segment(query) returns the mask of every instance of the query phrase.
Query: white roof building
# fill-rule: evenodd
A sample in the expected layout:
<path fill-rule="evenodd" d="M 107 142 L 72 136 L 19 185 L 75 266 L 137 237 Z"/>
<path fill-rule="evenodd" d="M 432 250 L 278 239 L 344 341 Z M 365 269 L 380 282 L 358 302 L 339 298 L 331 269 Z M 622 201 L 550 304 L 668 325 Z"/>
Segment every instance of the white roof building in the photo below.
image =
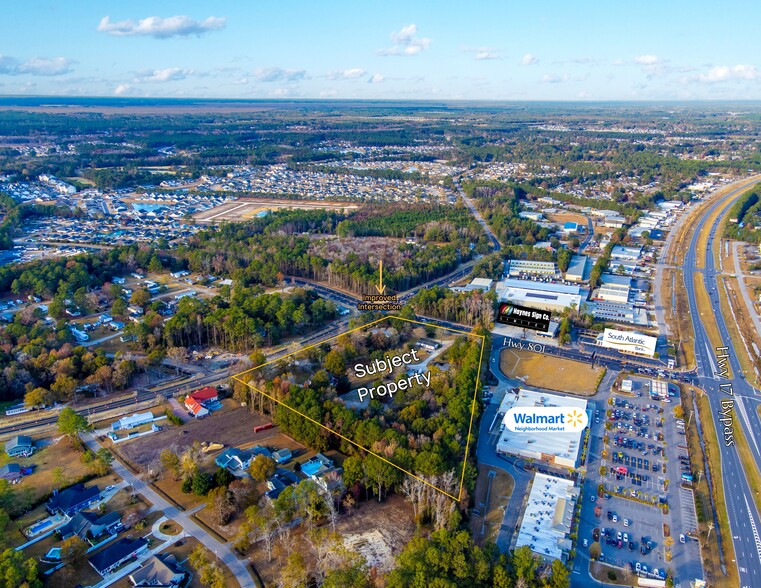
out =
<path fill-rule="evenodd" d="M 548 560 L 564 559 L 572 548 L 572 542 L 569 537 L 575 505 L 579 495 L 579 490 L 572 481 L 536 472 L 528 498 L 516 542 L 516 547 L 527 545 L 535 553 Z"/>
<path fill-rule="evenodd" d="M 576 468 L 578 461 L 584 432 L 531 433 L 529 432 L 515 433 L 504 427 L 497 445 L 497 452 L 542 461 L 551 465 L 567 468 Z M 507 411 L 512 408 L 545 407 L 563 407 L 576 408 L 587 412 L 587 403 L 585 399 L 520 388 L 517 394 L 506 393 L 498 412 L 503 415 L 504 424 Z"/>
<path fill-rule="evenodd" d="M 611 252 L 611 259 L 615 260 L 617 259 L 635 261 L 641 257 L 642 253 L 642 247 L 628 247 L 616 245 L 613 248 Z"/>
<path fill-rule="evenodd" d="M 596 300 L 601 300 L 609 302 L 614 302 L 622 304 L 629 303 L 630 286 L 624 284 L 610 283 L 605 283 L 593 293 L 592 298 Z"/>
<path fill-rule="evenodd" d="M 454 291 L 467 292 L 475 290 L 481 290 L 487 292 L 490 290 L 493 283 L 493 280 L 486 278 L 474 278 L 470 283 L 464 286 L 460 287 L 452 287 L 451 289 Z"/>
<path fill-rule="evenodd" d="M 514 259 L 507 262 L 509 276 L 516 276 L 522 274 L 529 274 L 553 276 L 559 273 L 555 262 L 547 261 L 521 260 Z"/>
<path fill-rule="evenodd" d="M 496 291 L 500 301 L 507 302 L 527 307 L 556 312 L 560 312 L 567 307 L 578 308 L 582 300 L 580 286 L 540 282 L 528 280 L 506 279 L 497 284 Z"/>

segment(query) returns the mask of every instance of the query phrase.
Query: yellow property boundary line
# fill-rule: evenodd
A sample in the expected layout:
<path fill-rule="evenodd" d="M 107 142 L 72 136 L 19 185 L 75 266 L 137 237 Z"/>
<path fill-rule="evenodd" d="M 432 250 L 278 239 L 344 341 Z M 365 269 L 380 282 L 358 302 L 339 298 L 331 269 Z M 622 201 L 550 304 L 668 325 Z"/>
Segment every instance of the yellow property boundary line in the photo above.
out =
<path fill-rule="evenodd" d="M 478 391 L 480 387 L 480 375 L 485 343 L 485 336 L 460 330 L 396 316 L 386 316 L 306 347 L 294 352 L 231 376 L 235 380 L 278 404 L 287 408 L 312 423 L 326 430 L 347 442 L 368 453 L 443 494 L 458 502 L 462 500 L 464 480 L 475 413 Z M 471 405 L 471 416 L 465 446 L 465 452 L 461 475 L 458 495 L 455 496 L 439 488 L 418 476 L 365 447 L 313 419 L 285 403 L 258 389 L 249 382 L 242 380 L 241 377 L 254 371 L 330 341 L 335 340 L 343 336 L 388 320 L 400 320 L 429 327 L 433 327 L 481 339 L 481 348 L 476 378 L 476 384 Z"/>

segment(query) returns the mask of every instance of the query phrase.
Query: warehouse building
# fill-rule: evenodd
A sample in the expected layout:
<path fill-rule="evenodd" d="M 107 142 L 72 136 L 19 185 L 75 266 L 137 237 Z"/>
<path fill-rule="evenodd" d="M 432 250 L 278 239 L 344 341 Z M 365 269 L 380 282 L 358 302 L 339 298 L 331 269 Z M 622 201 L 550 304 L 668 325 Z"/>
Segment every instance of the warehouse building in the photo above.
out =
<path fill-rule="evenodd" d="M 497 453 L 515 456 L 543 462 L 551 467 L 571 469 L 577 468 L 583 439 L 583 430 L 579 432 L 529 433 L 514 433 L 505 425 L 497 445 Z M 576 409 L 587 413 L 587 403 L 586 399 L 559 395 L 521 388 L 516 394 L 506 393 L 498 412 L 503 415 L 503 425 L 508 417 L 507 412 L 512 408 L 557 407 Z"/>
<path fill-rule="evenodd" d="M 548 561 L 559 559 L 565 561 L 573 546 L 570 535 L 575 505 L 579 497 L 579 489 L 572 480 L 536 473 L 528 498 L 516 542 L 516 547 L 527 546 L 536 554 Z"/>
<path fill-rule="evenodd" d="M 500 301 L 513 303 L 522 306 L 555 312 L 561 312 L 568 307 L 578 309 L 582 301 L 581 288 L 577 285 L 568 285 L 525 280 L 509 279 L 509 278 L 497 283 L 496 291 Z"/>
<path fill-rule="evenodd" d="M 484 278 L 474 278 L 468 285 L 462 286 L 452 287 L 451 290 L 461 292 L 468 292 L 476 290 L 480 290 L 486 292 L 490 290 L 493 283 L 492 279 Z"/>
<path fill-rule="evenodd" d="M 593 300 L 599 300 L 624 304 L 629 303 L 630 286 L 623 284 L 609 283 L 605 284 L 605 283 L 593 292 L 592 297 Z"/>
<path fill-rule="evenodd" d="M 571 260 L 565 275 L 565 280 L 573 282 L 580 282 L 585 280 L 587 276 L 587 265 L 588 257 L 581 255 L 574 255 Z"/>
<path fill-rule="evenodd" d="M 611 250 L 611 260 L 636 261 L 642 256 L 642 247 L 628 247 L 617 245 Z"/>
<path fill-rule="evenodd" d="M 559 272 L 555 262 L 547 261 L 519 260 L 511 260 L 507 262 L 508 264 L 508 276 L 519 276 L 524 274 L 548 276 L 556 276 Z"/>

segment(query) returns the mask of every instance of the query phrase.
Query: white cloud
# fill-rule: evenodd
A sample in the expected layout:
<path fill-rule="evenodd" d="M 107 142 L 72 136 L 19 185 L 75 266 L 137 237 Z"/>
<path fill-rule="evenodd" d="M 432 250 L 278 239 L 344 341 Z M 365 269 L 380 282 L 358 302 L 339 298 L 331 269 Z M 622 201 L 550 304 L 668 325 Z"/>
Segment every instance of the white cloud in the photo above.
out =
<path fill-rule="evenodd" d="M 652 66 L 658 64 L 661 60 L 657 56 L 649 54 L 644 54 L 646 55 L 641 55 L 634 58 L 634 62 L 640 65 Z"/>
<path fill-rule="evenodd" d="M 528 66 L 528 65 L 532 65 L 538 62 L 538 58 L 532 54 L 530 53 L 526 53 L 521 60 L 521 65 Z"/>
<path fill-rule="evenodd" d="M 355 79 L 359 78 L 363 76 L 367 73 L 364 69 L 358 68 L 351 68 L 353 69 L 340 70 L 332 71 L 327 74 L 326 78 L 333 80 L 344 80 Z"/>
<path fill-rule="evenodd" d="M 109 16 L 103 17 L 98 25 L 97 30 L 113 36 L 149 36 L 159 39 L 164 39 L 177 36 L 184 37 L 192 35 L 200 35 L 211 31 L 223 29 L 226 25 L 226 18 L 211 16 L 203 20 L 199 21 L 183 15 L 165 18 L 154 16 L 139 20 L 111 21 Z"/>
<path fill-rule="evenodd" d="M 324 90 L 319 93 L 320 97 L 325 98 L 335 97 L 337 95 L 337 91 L 332 89 L 330 90 Z"/>
<path fill-rule="evenodd" d="M 761 71 L 758 70 L 755 65 L 738 64 L 733 66 L 714 66 L 706 74 L 700 74 L 696 79 L 702 82 L 709 83 L 716 83 L 728 81 L 751 80 L 757 80 L 761 79 Z"/>
<path fill-rule="evenodd" d="M 64 57 L 48 58 L 34 57 L 22 62 L 11 56 L 0 55 L 0 75 L 23 75 L 52 76 L 63 75 L 72 71 L 72 66 L 76 61 Z"/>
<path fill-rule="evenodd" d="M 577 76 L 572 77 L 567 74 L 563 74 L 562 76 L 558 76 L 545 74 L 541 79 L 541 83 L 550 84 L 557 84 L 569 82 L 579 82 L 588 79 L 589 74 L 584 74 Z"/>
<path fill-rule="evenodd" d="M 115 88 L 114 93 L 116 95 L 123 95 L 129 93 L 132 87 L 128 84 L 120 84 Z"/>
<path fill-rule="evenodd" d="M 499 51 L 493 48 L 487 47 L 463 47 L 462 50 L 467 53 L 472 53 L 475 60 L 489 60 L 500 59 L 500 55 Z"/>
<path fill-rule="evenodd" d="M 166 68 L 166 69 L 138 72 L 135 77 L 134 82 L 137 83 L 150 82 L 160 83 L 183 80 L 189 75 L 193 73 L 192 70 L 186 70 L 179 68 Z"/>
<path fill-rule="evenodd" d="M 254 77 L 260 82 L 291 82 L 303 80 L 306 76 L 306 72 L 303 70 L 287 70 L 277 67 L 272 67 L 268 68 L 262 68 L 255 70 Z"/>
<path fill-rule="evenodd" d="M 544 83 L 555 84 L 562 83 L 570 81 L 570 77 L 566 74 L 561 76 L 557 76 L 546 74 L 542 77 L 541 82 Z"/>
<path fill-rule="evenodd" d="M 47 76 L 53 76 L 65 74 L 71 72 L 71 66 L 75 61 L 62 57 L 50 58 L 50 59 L 35 57 L 23 63 L 19 67 L 19 73 L 24 74 Z"/>
<path fill-rule="evenodd" d="M 377 73 L 372 75 L 368 81 L 371 83 L 376 84 L 384 82 L 385 78 L 386 77 L 381 74 Z"/>
<path fill-rule="evenodd" d="M 414 24 L 410 24 L 397 31 L 391 33 L 391 39 L 394 44 L 391 48 L 378 50 L 378 54 L 382 56 L 411 56 L 416 55 L 427 49 L 433 41 L 429 38 L 416 36 L 418 27 Z"/>

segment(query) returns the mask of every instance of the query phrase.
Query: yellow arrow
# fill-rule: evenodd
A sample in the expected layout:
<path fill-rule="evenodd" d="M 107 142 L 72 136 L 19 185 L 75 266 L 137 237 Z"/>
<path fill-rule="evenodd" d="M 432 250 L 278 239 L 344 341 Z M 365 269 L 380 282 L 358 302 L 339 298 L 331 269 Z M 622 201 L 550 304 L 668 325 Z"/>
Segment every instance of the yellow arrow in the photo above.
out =
<path fill-rule="evenodd" d="M 380 285 L 375 285 L 377 292 L 378 290 L 379 294 L 383 295 L 385 291 L 385 286 L 383 283 L 383 265 L 382 260 L 381 258 L 379 267 L 380 273 L 380 281 L 379 279 Z"/>

